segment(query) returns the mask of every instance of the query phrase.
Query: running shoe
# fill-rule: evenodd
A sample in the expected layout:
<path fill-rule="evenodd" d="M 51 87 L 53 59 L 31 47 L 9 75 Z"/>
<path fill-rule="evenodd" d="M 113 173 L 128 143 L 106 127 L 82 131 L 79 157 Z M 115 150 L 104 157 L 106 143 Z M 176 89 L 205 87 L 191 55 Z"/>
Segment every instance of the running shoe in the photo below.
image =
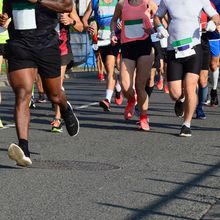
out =
<path fill-rule="evenodd" d="M 76 115 L 74 114 L 73 109 L 70 103 L 68 102 L 67 101 L 68 106 L 66 110 L 67 111 L 61 111 L 61 115 L 65 123 L 66 127 L 67 130 L 70 136 L 75 136 L 79 133 L 79 129 L 80 127 L 78 119 Z"/>
<path fill-rule="evenodd" d="M 218 99 L 217 90 L 213 90 L 213 88 L 210 93 L 211 100 L 210 103 L 212 107 L 217 107 L 218 105 Z"/>
<path fill-rule="evenodd" d="M 156 84 L 158 90 L 162 90 L 163 88 L 163 80 L 161 79 L 157 82 L 157 86 Z"/>
<path fill-rule="evenodd" d="M 36 104 L 35 103 L 33 95 L 29 104 L 29 108 L 33 109 L 36 108 Z"/>
<path fill-rule="evenodd" d="M 169 94 L 169 90 L 167 85 L 164 85 L 164 93 Z"/>
<path fill-rule="evenodd" d="M 121 91 L 119 92 L 115 91 L 115 104 L 117 105 L 121 105 L 123 101 L 123 96 Z"/>
<path fill-rule="evenodd" d="M 46 97 L 44 93 L 40 93 L 38 99 L 35 101 L 38 103 L 43 103 L 47 102 Z"/>
<path fill-rule="evenodd" d="M 175 112 L 176 116 L 181 118 L 182 117 L 184 116 L 184 103 L 178 100 L 177 100 L 174 107 Z"/>
<path fill-rule="evenodd" d="M 1 119 L 0 120 L 0 128 L 3 128 L 4 126 Z"/>
<path fill-rule="evenodd" d="M 104 73 L 98 73 L 98 80 L 100 81 L 104 81 L 105 80 L 105 76 Z"/>
<path fill-rule="evenodd" d="M 129 120 L 129 119 L 133 118 L 134 114 L 136 101 L 134 97 L 133 99 L 129 100 L 128 99 L 127 105 L 124 112 L 124 116 L 125 120 Z"/>
<path fill-rule="evenodd" d="M 24 166 L 24 167 L 32 165 L 32 162 L 30 158 L 30 153 L 28 149 L 28 148 L 21 147 L 13 143 L 9 146 L 8 150 L 8 154 L 9 158 L 17 162 L 15 163 L 20 166 Z"/>
<path fill-rule="evenodd" d="M 139 125 L 139 129 L 143 130 L 144 131 L 149 131 L 150 130 L 148 117 L 147 115 L 142 115 L 140 116 Z"/>
<path fill-rule="evenodd" d="M 62 120 L 60 119 L 55 118 L 51 123 L 52 127 L 51 131 L 57 133 L 59 133 L 63 132 L 62 125 Z"/>
<path fill-rule="evenodd" d="M 206 118 L 206 116 L 202 108 L 197 108 L 196 111 L 196 118 L 199 119 L 205 120 Z"/>
<path fill-rule="evenodd" d="M 108 112 L 112 110 L 110 108 L 110 104 L 108 100 L 109 99 L 105 99 L 99 102 L 99 106 L 103 108 L 103 110 L 107 112 L 108 110 Z"/>
<path fill-rule="evenodd" d="M 184 125 L 182 127 L 179 135 L 182 137 L 188 137 L 192 136 L 191 133 L 191 129 L 188 127 Z"/>

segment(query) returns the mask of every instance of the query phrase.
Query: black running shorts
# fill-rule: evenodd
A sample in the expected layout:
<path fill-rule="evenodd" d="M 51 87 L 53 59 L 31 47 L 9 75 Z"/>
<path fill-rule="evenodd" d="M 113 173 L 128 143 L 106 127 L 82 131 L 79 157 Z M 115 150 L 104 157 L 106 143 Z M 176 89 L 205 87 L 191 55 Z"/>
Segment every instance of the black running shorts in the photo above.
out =
<path fill-rule="evenodd" d="M 9 72 L 9 73 L 17 70 L 29 68 L 38 68 L 38 73 L 44 78 L 54 78 L 60 76 L 60 72 L 61 60 L 59 45 L 54 45 L 50 47 L 41 49 L 36 48 L 22 47 L 19 46 L 15 44 L 12 44 L 8 43 L 6 47 L 6 56 L 8 60 Z"/>
<path fill-rule="evenodd" d="M 202 54 L 202 70 L 209 70 L 210 63 L 211 61 L 211 53 L 209 41 L 207 35 L 206 37 L 206 33 L 203 33 L 201 37 Z"/>
<path fill-rule="evenodd" d="M 183 80 L 186 74 L 189 73 L 193 73 L 199 75 L 202 65 L 202 57 L 201 59 L 202 53 L 202 49 L 201 45 L 198 45 L 194 47 L 196 54 L 188 57 L 182 58 L 175 58 L 175 50 L 167 51 L 167 79 L 168 83 L 170 81 Z"/>
<path fill-rule="evenodd" d="M 141 56 L 149 55 L 151 54 L 152 46 L 152 42 L 150 37 L 148 37 L 148 38 L 144 40 L 134 41 L 126 43 L 123 43 L 121 46 L 121 52 L 123 60 L 124 58 L 132 60 L 137 61 L 137 59 Z"/>
<path fill-rule="evenodd" d="M 115 46 L 110 45 L 104 46 L 99 47 L 99 51 L 101 55 L 102 61 L 105 65 L 106 62 L 106 59 L 108 55 L 114 55 L 112 56 L 117 57 L 120 49 L 120 44 L 116 44 Z"/>

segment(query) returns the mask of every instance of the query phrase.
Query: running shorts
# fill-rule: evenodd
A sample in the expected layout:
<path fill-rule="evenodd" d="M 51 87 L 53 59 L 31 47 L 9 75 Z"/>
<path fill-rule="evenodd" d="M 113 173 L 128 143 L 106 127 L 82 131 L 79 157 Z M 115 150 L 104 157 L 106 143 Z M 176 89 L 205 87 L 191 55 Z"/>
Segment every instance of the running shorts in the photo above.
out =
<path fill-rule="evenodd" d="M 106 63 L 106 59 L 108 55 L 113 55 L 111 56 L 117 57 L 120 49 L 120 44 L 116 44 L 115 46 L 110 45 L 104 46 L 99 47 L 99 49 L 103 63 L 105 64 Z"/>
<path fill-rule="evenodd" d="M 19 45 L 13 44 L 8 43 L 6 46 L 6 58 L 8 59 L 9 73 L 18 70 L 28 68 L 38 68 L 38 72 L 42 77 L 47 78 L 54 78 L 60 76 L 61 57 L 60 52 L 59 45 L 52 45 L 54 46 L 38 49 L 39 48 L 20 47 Z"/>
<path fill-rule="evenodd" d="M 160 60 L 163 60 L 165 63 L 167 60 L 166 53 L 167 49 L 166 48 L 162 48 L 160 42 L 160 41 L 156 42 L 152 42 L 152 46 L 153 46 L 155 52 L 155 56 L 153 66 L 151 67 L 158 69 L 160 68 Z"/>
<path fill-rule="evenodd" d="M 0 44 L 0 56 L 3 56 L 5 59 L 5 44 Z"/>
<path fill-rule="evenodd" d="M 121 52 L 123 60 L 124 58 L 132 60 L 137 61 L 137 59 L 141 56 L 150 55 L 152 50 L 152 42 L 150 37 L 149 37 L 144 40 L 134 41 L 126 43 L 123 43 L 121 46 Z"/>
<path fill-rule="evenodd" d="M 206 33 L 203 33 L 201 37 L 202 54 L 202 70 L 209 70 L 210 63 L 211 61 L 211 57 L 210 48 L 209 41 L 206 35 Z"/>
<path fill-rule="evenodd" d="M 182 58 L 175 58 L 175 50 L 167 51 L 167 81 L 170 82 L 170 81 L 183 80 L 186 74 L 189 73 L 193 73 L 199 75 L 201 70 L 202 62 L 202 57 L 201 59 L 202 53 L 202 49 L 201 45 L 196 45 L 194 48 L 196 54 L 188 57 Z"/>
<path fill-rule="evenodd" d="M 214 40 L 209 40 L 210 48 L 212 57 L 213 56 L 214 57 L 218 57 L 220 54 L 220 39 L 216 39 Z"/>

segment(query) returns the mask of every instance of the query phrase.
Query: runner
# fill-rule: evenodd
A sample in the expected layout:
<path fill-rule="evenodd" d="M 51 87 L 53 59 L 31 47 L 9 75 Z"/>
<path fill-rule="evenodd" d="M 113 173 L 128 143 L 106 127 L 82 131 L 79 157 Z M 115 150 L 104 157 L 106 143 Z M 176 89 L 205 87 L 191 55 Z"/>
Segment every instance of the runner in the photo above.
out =
<path fill-rule="evenodd" d="M 220 25 L 215 32 L 208 32 L 208 37 L 211 50 L 211 63 L 210 68 L 211 72 L 212 84 L 212 88 L 210 92 L 210 96 L 211 100 L 210 101 L 210 105 L 214 107 L 218 106 L 218 99 L 217 88 L 219 76 L 219 68 L 220 50 Z M 220 1 L 218 0 L 211 0 L 211 1 L 219 14 L 220 12 Z"/>
<path fill-rule="evenodd" d="M 140 112 L 139 128 L 142 130 L 147 131 L 150 129 L 148 122 L 148 117 L 147 113 L 148 107 L 148 102 L 149 98 L 145 90 L 146 83 L 149 78 L 152 65 L 154 58 L 152 54 L 152 44 L 150 36 L 152 30 L 152 26 L 150 20 L 150 14 L 151 8 L 156 4 L 150 0 L 120 0 L 117 5 L 111 23 L 111 27 L 112 43 L 115 44 L 119 41 L 115 34 L 115 30 L 118 18 L 121 18 L 122 22 L 121 39 L 121 52 L 122 56 L 121 65 L 121 79 L 123 94 L 127 99 L 128 101 L 124 114 L 124 119 L 131 119 L 134 115 L 134 109 L 136 101 L 136 97 L 135 91 L 136 89 L 137 97 L 137 101 Z M 135 84 L 135 90 L 133 89 L 134 81 L 134 75 L 136 71 Z"/>
<path fill-rule="evenodd" d="M 56 29 L 59 35 L 60 43 L 61 63 L 61 86 L 64 91 L 63 83 L 66 70 L 67 66 L 73 59 L 73 55 L 71 50 L 70 39 L 70 28 L 72 28 L 76 31 L 82 32 L 83 30 L 83 25 L 78 15 L 74 4 L 74 6 L 71 13 L 60 13 L 59 15 L 59 19 L 60 19 Z M 63 131 L 62 126 L 62 121 L 60 109 L 59 105 L 55 104 L 54 107 L 55 111 L 55 115 L 54 119 L 51 123 L 52 126 L 51 131 L 53 132 L 57 132 L 59 133 Z"/>
<path fill-rule="evenodd" d="M 91 0 L 82 19 L 85 28 L 92 37 L 96 31 L 94 25 L 89 25 L 88 20 L 94 11 L 94 18 L 97 23 L 98 27 L 98 43 L 97 43 L 107 74 L 107 86 L 105 99 L 99 102 L 100 107 L 102 107 L 104 111 L 110 111 L 110 106 L 112 97 L 115 89 L 116 81 L 116 76 L 114 70 L 115 65 L 118 54 L 120 49 L 119 42 L 113 46 L 111 45 L 110 34 L 110 24 L 116 5 L 118 1 L 116 0 Z M 119 96 L 120 99 L 118 103 L 122 103 L 122 95 Z"/>
<path fill-rule="evenodd" d="M 72 0 L 61 0 L 57 1 L 49 0 L 13 0 L 9 1 L 4 1 L 4 7 L 3 14 L 0 15 L 0 25 L 3 26 L 11 16 L 12 19 L 8 28 L 10 38 L 7 44 L 6 53 L 9 65 L 9 79 L 13 90 L 15 94 L 15 121 L 18 140 L 18 144 L 11 144 L 8 150 L 8 154 L 11 159 L 16 161 L 17 165 L 24 166 L 28 166 L 32 164 L 30 157 L 28 142 L 30 116 L 29 103 L 31 98 L 32 86 L 36 77 L 37 71 L 41 76 L 47 95 L 52 102 L 59 105 L 61 109 L 62 118 L 64 119 L 68 133 L 72 136 L 76 136 L 79 131 L 79 121 L 73 112 L 71 104 L 67 100 L 65 94 L 61 89 L 60 64 L 60 54 L 58 40 L 58 36 L 55 30 L 58 21 L 57 14 L 59 12 L 71 12 L 72 8 Z"/>
<path fill-rule="evenodd" d="M 201 47 L 200 24 L 199 19 L 202 9 L 207 13 L 215 27 L 219 25 L 219 15 L 213 8 L 208 0 L 200 0 L 196 1 L 192 4 L 192 0 L 183 0 L 176 2 L 176 0 L 161 0 L 158 10 L 154 19 L 155 27 L 156 25 L 160 38 L 169 37 L 168 42 L 168 50 L 167 57 L 168 55 L 167 66 L 167 79 L 171 98 L 176 101 L 175 108 L 175 112 L 180 116 L 184 115 L 184 121 L 179 135 L 186 137 L 191 136 L 191 131 L 190 127 L 193 114 L 195 110 L 197 99 L 196 88 L 198 81 L 201 68 Z M 168 13 L 169 19 L 169 24 L 168 28 L 169 34 L 163 26 L 161 21 L 166 13 Z M 185 98 L 185 102 L 183 102 Z"/>

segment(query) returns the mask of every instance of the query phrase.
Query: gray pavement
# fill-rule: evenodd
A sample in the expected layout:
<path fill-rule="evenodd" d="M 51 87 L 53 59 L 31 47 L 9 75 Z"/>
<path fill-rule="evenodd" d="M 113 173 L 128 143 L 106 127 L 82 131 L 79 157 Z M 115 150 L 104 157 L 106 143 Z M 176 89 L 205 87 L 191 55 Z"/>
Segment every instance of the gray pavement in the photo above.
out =
<path fill-rule="evenodd" d="M 81 126 L 80 132 L 76 138 L 69 137 L 65 129 L 62 134 L 54 134 L 50 132 L 50 122 L 54 115 L 50 103 L 38 104 L 36 109 L 31 109 L 30 137 L 29 142 L 32 155 L 33 166 L 29 168 L 19 168 L 7 156 L 7 149 L 10 143 L 17 142 L 15 129 L 13 125 L 13 101 L 14 95 L 10 87 L 1 87 L 3 98 L 3 102 L 0 108 L 0 116 L 7 125 L 0 133 L 0 220 L 24 220 L 29 219 L 40 220 L 131 220 L 148 219 L 153 220 L 188 219 L 197 220 L 220 219 L 219 205 L 220 189 L 220 108 L 204 107 L 208 120 L 192 120 L 192 138 L 180 138 L 178 134 L 182 120 L 174 116 L 173 105 L 168 95 L 156 90 L 152 95 L 149 113 L 151 132 L 142 132 L 137 129 L 137 117 L 130 121 L 124 121 L 123 114 L 125 103 L 121 106 L 112 105 L 112 111 L 108 113 L 102 112 L 97 103 L 104 95 L 105 83 L 97 82 L 96 75 L 90 73 L 73 74 L 65 80 L 65 87 L 69 100 L 73 104 Z"/>

